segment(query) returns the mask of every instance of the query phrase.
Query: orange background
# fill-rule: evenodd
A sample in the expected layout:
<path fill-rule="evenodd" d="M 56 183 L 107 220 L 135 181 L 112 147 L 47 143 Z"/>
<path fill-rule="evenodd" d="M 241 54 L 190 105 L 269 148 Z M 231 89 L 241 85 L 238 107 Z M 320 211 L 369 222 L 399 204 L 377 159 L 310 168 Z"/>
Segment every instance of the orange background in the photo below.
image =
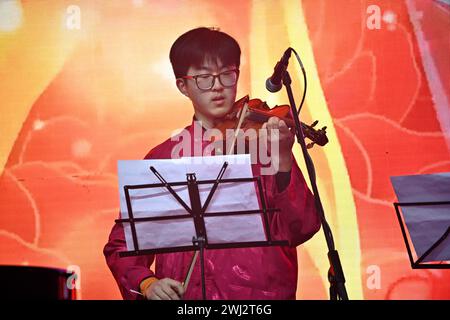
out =
<path fill-rule="evenodd" d="M 120 294 L 103 258 L 102 250 L 118 211 L 116 164 L 118 159 L 141 159 L 148 150 L 169 137 L 173 130 L 188 125 L 192 116 L 192 106 L 177 90 L 168 57 L 170 46 L 179 35 L 196 26 L 214 26 L 236 37 L 243 52 L 238 96 L 249 94 L 272 103 L 287 103 L 285 92 L 273 95 L 265 91 L 263 83 L 286 47 L 292 46 L 300 53 L 308 73 L 308 93 L 301 117 L 306 123 L 316 119 L 328 127 L 330 143 L 323 148 L 314 147 L 311 152 L 318 174 L 319 188 L 343 263 L 350 299 L 450 299 L 450 275 L 448 270 L 411 270 L 392 204 L 396 199 L 389 181 L 389 176 L 450 171 L 449 145 L 450 47 L 450 14 L 448 0 L 375 1 L 319 0 L 287 1 L 175 1 L 12 1 L 0 1 L 0 264 L 34 265 L 66 268 L 74 264 L 81 269 L 81 299 L 119 299 Z M 300 269 L 297 298 L 302 299 L 328 299 L 326 248 L 321 232 L 299 249 Z M 366 24 L 372 13 L 366 11 L 370 4 L 380 8 L 380 28 L 372 30 Z M 302 86 L 295 60 L 291 59 L 290 73 L 294 79 L 294 90 L 299 103 Z M 296 146 L 294 151 L 300 164 L 304 163 Z M 373 286 L 374 269 L 380 286 Z M 78 13 L 80 25 L 73 24 Z"/>

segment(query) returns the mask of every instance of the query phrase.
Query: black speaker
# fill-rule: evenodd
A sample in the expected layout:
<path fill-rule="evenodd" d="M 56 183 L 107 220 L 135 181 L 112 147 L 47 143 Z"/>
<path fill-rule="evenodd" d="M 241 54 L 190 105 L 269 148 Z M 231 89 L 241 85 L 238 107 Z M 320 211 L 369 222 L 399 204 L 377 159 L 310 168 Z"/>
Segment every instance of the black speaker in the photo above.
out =
<path fill-rule="evenodd" d="M 73 274 L 63 269 L 42 267 L 24 266 L 0 265 L 0 299 L 19 300 L 72 300 L 76 299 L 76 290 L 70 278 Z"/>

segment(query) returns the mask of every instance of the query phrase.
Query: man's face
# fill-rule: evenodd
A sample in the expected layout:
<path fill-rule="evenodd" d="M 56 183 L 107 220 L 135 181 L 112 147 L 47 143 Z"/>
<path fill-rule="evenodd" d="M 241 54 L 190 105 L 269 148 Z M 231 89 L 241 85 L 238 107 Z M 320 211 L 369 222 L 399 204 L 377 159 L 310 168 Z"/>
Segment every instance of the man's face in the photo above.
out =
<path fill-rule="evenodd" d="M 216 122 L 230 112 L 235 101 L 237 86 L 237 79 L 236 84 L 230 87 L 222 85 L 217 76 L 214 80 L 214 85 L 209 89 L 202 89 L 197 86 L 196 80 L 191 78 L 187 79 L 177 79 L 177 85 L 180 91 L 192 101 L 194 107 L 196 118 L 201 121 L 207 126 L 214 126 Z M 195 67 L 191 66 L 187 72 L 187 76 L 193 76 L 209 74 L 216 75 L 223 72 L 237 69 L 235 65 L 225 66 L 219 61 L 214 62 L 210 60 L 206 60 L 200 67 Z M 199 77 L 197 80 L 201 82 L 204 80 Z"/>

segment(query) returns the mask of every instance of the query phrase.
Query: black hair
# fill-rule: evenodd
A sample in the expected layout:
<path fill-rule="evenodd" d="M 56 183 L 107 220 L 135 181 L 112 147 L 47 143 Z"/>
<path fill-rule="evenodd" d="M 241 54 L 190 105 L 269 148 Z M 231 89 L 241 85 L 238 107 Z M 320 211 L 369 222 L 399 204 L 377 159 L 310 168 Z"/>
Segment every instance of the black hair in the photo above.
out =
<path fill-rule="evenodd" d="M 201 27 L 191 30 L 181 35 L 173 44 L 170 51 L 170 59 L 176 79 L 186 75 L 188 70 L 191 66 L 198 67 L 206 60 L 210 60 L 214 62 L 220 60 L 224 66 L 235 65 L 238 69 L 240 65 L 240 57 L 241 51 L 239 45 L 235 39 L 229 35 L 214 28 Z"/>

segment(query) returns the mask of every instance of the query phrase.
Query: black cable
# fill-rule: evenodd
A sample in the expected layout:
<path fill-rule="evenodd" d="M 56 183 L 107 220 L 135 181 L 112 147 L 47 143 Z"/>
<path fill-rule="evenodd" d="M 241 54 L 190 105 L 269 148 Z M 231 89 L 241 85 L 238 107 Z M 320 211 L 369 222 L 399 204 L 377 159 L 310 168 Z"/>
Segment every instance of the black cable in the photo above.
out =
<path fill-rule="evenodd" d="M 302 107 L 305 100 L 307 89 L 307 82 L 306 71 L 300 57 L 296 51 L 291 47 L 290 46 L 290 50 L 293 51 L 301 68 L 302 73 L 303 77 L 304 86 L 302 98 L 298 108 L 297 113 L 298 115 L 300 112 Z"/>
<path fill-rule="evenodd" d="M 328 245 L 330 250 L 334 250 L 335 248 L 334 238 L 330 227 L 326 219 L 324 214 L 323 207 L 319 206 L 322 207 L 318 211 L 322 224 L 323 232 L 329 236 L 325 238 L 329 240 Z M 305 100 L 307 89 L 307 82 L 306 71 L 299 55 L 292 47 L 288 48 L 294 53 L 300 66 L 302 72 L 304 84 L 303 92 L 301 101 L 297 110 L 297 116 L 298 116 Z M 310 171 L 310 177 L 314 194 L 318 194 L 317 186 L 316 173 L 314 164 L 308 152 L 304 152 L 305 160 L 310 166 L 311 170 Z"/>

